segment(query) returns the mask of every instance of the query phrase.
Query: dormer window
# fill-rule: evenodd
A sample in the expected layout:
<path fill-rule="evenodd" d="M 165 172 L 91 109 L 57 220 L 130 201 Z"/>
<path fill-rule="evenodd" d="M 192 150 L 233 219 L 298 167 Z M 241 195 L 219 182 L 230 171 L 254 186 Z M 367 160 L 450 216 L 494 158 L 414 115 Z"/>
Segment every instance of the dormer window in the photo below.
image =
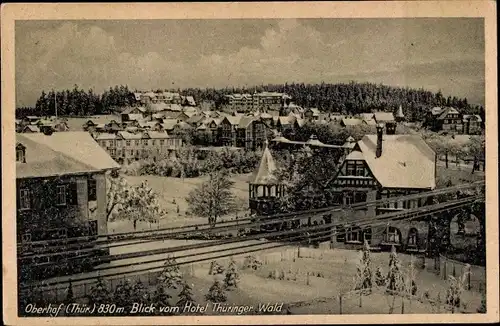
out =
<path fill-rule="evenodd" d="M 25 163 L 26 163 L 26 159 L 25 154 L 26 147 L 19 143 L 16 146 L 16 162 Z"/>

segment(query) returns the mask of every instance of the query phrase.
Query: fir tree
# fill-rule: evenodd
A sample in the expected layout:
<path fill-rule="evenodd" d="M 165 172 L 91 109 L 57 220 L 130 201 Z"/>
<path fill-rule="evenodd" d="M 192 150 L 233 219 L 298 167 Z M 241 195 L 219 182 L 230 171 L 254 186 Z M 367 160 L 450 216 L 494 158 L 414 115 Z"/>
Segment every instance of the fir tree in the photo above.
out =
<path fill-rule="evenodd" d="M 131 299 L 134 298 L 134 291 L 133 286 L 130 280 L 129 279 L 125 279 L 125 280 L 119 283 L 115 290 L 113 294 L 113 303 L 114 303 L 118 306 L 124 307 L 126 311 L 129 311 L 132 307 L 132 303 L 133 303 Z"/>
<path fill-rule="evenodd" d="M 143 283 L 139 280 L 135 283 L 133 287 L 133 292 L 134 296 L 132 301 L 134 302 L 147 304 L 149 301 L 149 294 Z"/>
<path fill-rule="evenodd" d="M 239 280 L 239 273 L 237 268 L 236 263 L 232 258 L 231 261 L 229 265 L 225 275 L 224 284 L 227 289 L 236 288 L 238 284 Z"/>
<path fill-rule="evenodd" d="M 221 283 L 217 280 L 215 280 L 213 284 L 210 288 L 209 291 L 206 296 L 206 300 L 210 301 L 214 303 L 226 302 L 227 300 L 227 296 Z"/>
<path fill-rule="evenodd" d="M 176 261 L 174 257 L 168 257 L 164 264 L 164 269 L 158 277 L 158 281 L 167 289 L 171 288 L 176 290 L 182 283 L 182 275 Z"/>
<path fill-rule="evenodd" d="M 67 291 L 66 299 L 66 303 L 72 303 L 74 301 L 74 297 L 72 283 L 70 279 Z"/>
<path fill-rule="evenodd" d="M 477 313 L 486 313 L 486 295 L 484 294 L 483 293 L 480 306 L 476 309 Z"/>
<path fill-rule="evenodd" d="M 179 298 L 176 305 L 178 307 L 182 310 L 186 305 L 190 304 L 195 305 L 196 303 L 193 297 L 192 289 L 190 285 L 186 282 L 185 282 L 181 291 L 179 294 Z"/>
<path fill-rule="evenodd" d="M 365 240 L 363 248 L 362 255 L 360 262 L 357 267 L 357 275 L 356 290 L 367 289 L 372 289 L 372 280 L 371 261 L 369 247 L 368 242 Z"/>
<path fill-rule="evenodd" d="M 94 285 L 90 288 L 89 302 L 97 305 L 102 304 L 109 304 L 111 300 L 111 295 L 109 290 L 109 286 L 106 281 L 99 277 Z"/>
<path fill-rule="evenodd" d="M 387 277 L 387 284 L 389 290 L 394 291 L 400 291 L 402 288 L 402 276 L 401 265 L 397 256 L 396 250 L 394 246 L 392 246 L 389 262 L 389 271 Z"/>
<path fill-rule="evenodd" d="M 168 307 L 171 306 L 170 301 L 171 297 L 168 293 L 164 286 L 162 284 L 158 284 L 152 298 L 153 303 L 158 307 Z M 159 314 L 159 308 L 156 310 Z"/>
<path fill-rule="evenodd" d="M 386 281 L 386 279 L 381 268 L 382 267 L 378 267 L 375 273 L 375 282 L 377 286 L 384 286 Z"/>

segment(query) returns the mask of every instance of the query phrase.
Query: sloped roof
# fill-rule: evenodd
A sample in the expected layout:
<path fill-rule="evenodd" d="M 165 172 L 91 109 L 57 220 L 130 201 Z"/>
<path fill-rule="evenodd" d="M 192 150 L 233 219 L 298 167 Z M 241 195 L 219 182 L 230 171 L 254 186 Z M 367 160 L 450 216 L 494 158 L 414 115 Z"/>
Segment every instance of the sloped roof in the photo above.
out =
<path fill-rule="evenodd" d="M 267 146 L 264 149 L 258 168 L 252 175 L 250 179 L 250 184 L 274 184 L 278 182 L 274 174 L 277 169 L 276 164 Z"/>
<path fill-rule="evenodd" d="M 137 110 L 143 113 L 147 112 L 145 111 L 147 110 L 143 107 L 130 107 L 126 108 L 123 112 L 122 110 L 122 114 L 130 114 L 135 111 Z"/>
<path fill-rule="evenodd" d="M 23 131 L 27 129 L 31 131 L 32 132 L 36 133 L 40 132 L 40 130 L 38 126 L 34 125 L 26 125 L 23 129 Z"/>
<path fill-rule="evenodd" d="M 478 115 L 464 115 L 463 117 L 463 121 L 474 120 L 478 122 L 482 122 L 482 120 L 480 116 Z"/>
<path fill-rule="evenodd" d="M 169 138 L 169 136 L 167 132 L 152 131 L 148 131 L 144 133 L 144 136 L 148 135 L 150 139 L 164 139 Z"/>
<path fill-rule="evenodd" d="M 441 114 L 439 113 L 443 112 L 443 108 L 441 107 L 433 107 L 431 110 L 431 114 L 436 115 Z"/>
<path fill-rule="evenodd" d="M 347 126 L 359 125 L 359 124 L 363 123 L 363 120 L 355 118 L 344 118 L 343 120 L 342 118 L 342 123 Z"/>
<path fill-rule="evenodd" d="M 305 125 L 306 121 L 305 119 L 296 119 L 297 124 L 299 127 L 303 127 Z"/>
<path fill-rule="evenodd" d="M 440 120 L 445 119 L 448 114 L 459 114 L 459 113 L 456 109 L 451 107 L 447 107 L 442 111 L 437 119 Z"/>
<path fill-rule="evenodd" d="M 265 119 L 270 119 L 274 116 L 270 115 L 272 114 L 266 113 L 265 112 L 260 114 L 260 118 Z"/>
<path fill-rule="evenodd" d="M 361 113 L 358 115 L 362 118 L 360 119 L 367 120 L 373 120 L 374 118 L 374 114 L 372 113 Z"/>
<path fill-rule="evenodd" d="M 238 124 L 238 127 L 241 128 L 247 128 L 254 120 L 255 122 L 255 117 L 251 116 L 245 116 L 241 118 Z"/>
<path fill-rule="evenodd" d="M 345 159 L 348 160 L 362 160 L 364 161 L 365 159 L 362 152 L 358 151 L 353 151 L 347 155 Z"/>
<path fill-rule="evenodd" d="M 377 135 L 366 135 L 357 143 L 362 153 L 364 158 L 375 177 L 383 187 L 392 188 L 404 188 L 433 189 L 436 187 L 435 176 L 435 153 L 425 142 L 420 136 L 414 135 L 383 135 L 382 154 L 379 158 L 376 158 L 376 153 Z"/>
<path fill-rule="evenodd" d="M 161 125 L 164 129 L 168 130 L 172 130 L 177 123 L 177 120 L 173 119 L 165 119 Z"/>
<path fill-rule="evenodd" d="M 205 119 L 206 117 L 202 114 L 197 114 L 190 117 L 190 118 L 185 121 L 188 123 L 197 123 Z"/>
<path fill-rule="evenodd" d="M 110 133 L 100 133 L 94 138 L 97 140 L 113 140 L 117 138 L 116 134 Z"/>
<path fill-rule="evenodd" d="M 142 137 L 142 136 L 143 135 L 139 134 L 130 133 L 126 131 L 120 131 L 116 134 L 126 140 L 139 139 L 143 138 Z"/>
<path fill-rule="evenodd" d="M 395 120 L 394 116 L 392 112 L 375 112 L 374 114 L 375 120 L 378 122 L 376 123 L 383 122 L 391 122 Z"/>
<path fill-rule="evenodd" d="M 69 132 L 55 133 L 51 135 L 46 135 L 41 133 L 27 134 L 16 134 L 16 141 L 26 147 L 26 163 L 16 163 L 16 178 L 44 177 L 76 173 L 81 173 L 103 171 L 108 169 L 119 168 L 119 166 L 97 143 L 88 132 Z"/>
<path fill-rule="evenodd" d="M 227 119 L 231 125 L 238 125 L 240 120 L 243 117 L 241 116 L 228 116 L 224 118 Z"/>
<path fill-rule="evenodd" d="M 140 121 L 144 119 L 143 115 L 141 114 L 127 114 L 129 120 L 134 121 Z"/>

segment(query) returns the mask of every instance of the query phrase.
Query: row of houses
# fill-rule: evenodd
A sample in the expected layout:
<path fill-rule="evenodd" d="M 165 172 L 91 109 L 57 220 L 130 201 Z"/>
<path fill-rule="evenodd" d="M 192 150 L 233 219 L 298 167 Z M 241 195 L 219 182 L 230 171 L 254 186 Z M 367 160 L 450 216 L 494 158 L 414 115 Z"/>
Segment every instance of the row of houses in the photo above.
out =
<path fill-rule="evenodd" d="M 67 131 L 70 129 L 67 122 L 67 119 L 59 119 L 55 117 L 49 117 L 43 118 L 35 116 L 28 116 L 21 119 L 15 119 L 15 128 L 16 132 L 21 133 L 35 133 L 39 132 L 44 133 L 58 131 Z"/>

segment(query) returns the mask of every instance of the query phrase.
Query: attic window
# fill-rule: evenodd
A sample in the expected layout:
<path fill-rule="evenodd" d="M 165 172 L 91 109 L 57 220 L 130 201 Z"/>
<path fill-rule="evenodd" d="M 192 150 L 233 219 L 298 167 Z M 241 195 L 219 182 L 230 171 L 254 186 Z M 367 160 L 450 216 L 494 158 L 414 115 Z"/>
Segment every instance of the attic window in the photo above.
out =
<path fill-rule="evenodd" d="M 25 163 L 26 163 L 25 150 L 27 149 L 21 144 L 17 144 L 16 149 L 16 162 Z"/>

